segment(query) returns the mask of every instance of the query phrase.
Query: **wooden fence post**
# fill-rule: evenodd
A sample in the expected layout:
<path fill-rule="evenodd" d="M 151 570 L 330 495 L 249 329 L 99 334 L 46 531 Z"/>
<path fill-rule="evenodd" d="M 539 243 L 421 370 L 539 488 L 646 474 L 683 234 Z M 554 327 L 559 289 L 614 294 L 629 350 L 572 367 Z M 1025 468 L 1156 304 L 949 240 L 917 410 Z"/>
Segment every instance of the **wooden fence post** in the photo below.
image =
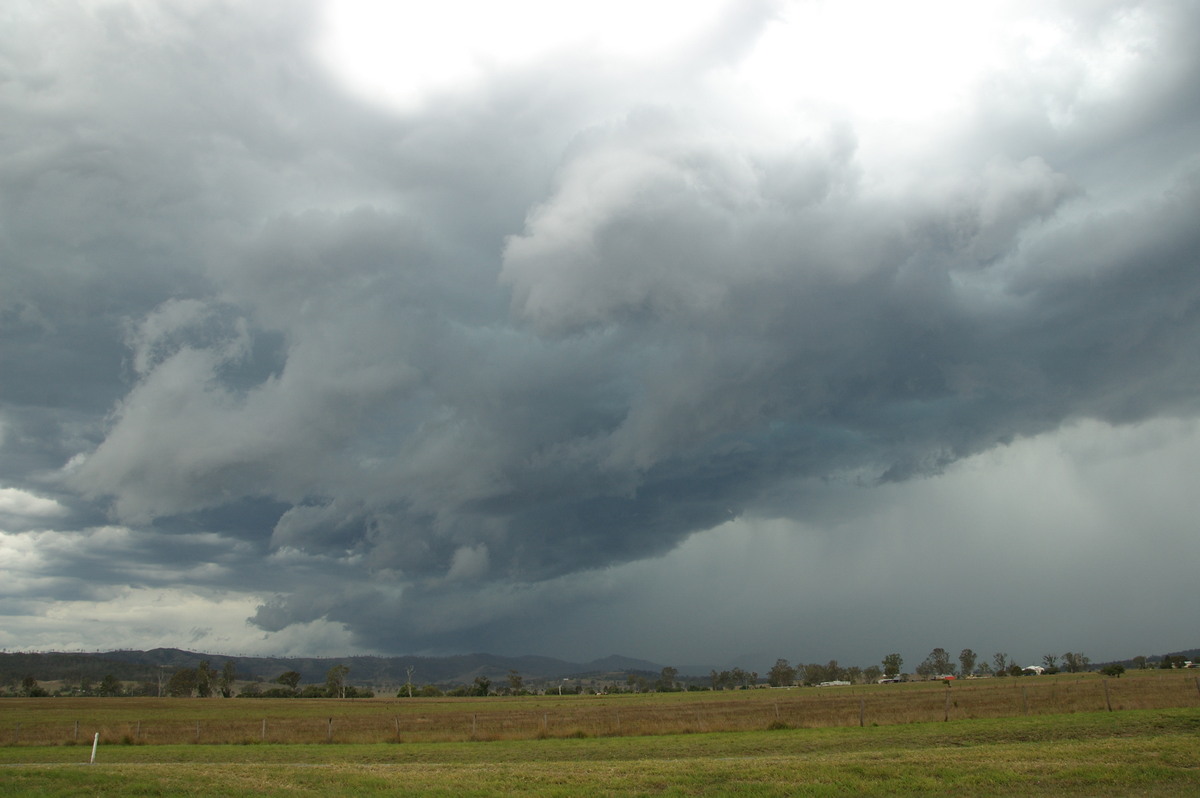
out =
<path fill-rule="evenodd" d="M 327 743 L 331 743 L 333 734 L 333 720 L 331 716 L 327 722 Z"/>
<path fill-rule="evenodd" d="M 77 742 L 79 738 L 79 728 L 80 724 L 78 720 L 76 720 L 74 728 L 74 738 Z"/>
<path fill-rule="evenodd" d="M 260 740 L 264 741 L 266 740 L 267 730 L 267 720 L 264 718 L 262 721 Z"/>
<path fill-rule="evenodd" d="M 1109 693 L 1108 683 L 1108 679 L 1104 678 L 1102 682 L 1104 690 L 1105 701 L 1106 703 L 1107 711 L 1112 712 L 1112 707 L 1110 698 Z"/>
<path fill-rule="evenodd" d="M 860 727 L 865 727 L 865 697 L 860 697 L 859 717 L 860 723 Z"/>

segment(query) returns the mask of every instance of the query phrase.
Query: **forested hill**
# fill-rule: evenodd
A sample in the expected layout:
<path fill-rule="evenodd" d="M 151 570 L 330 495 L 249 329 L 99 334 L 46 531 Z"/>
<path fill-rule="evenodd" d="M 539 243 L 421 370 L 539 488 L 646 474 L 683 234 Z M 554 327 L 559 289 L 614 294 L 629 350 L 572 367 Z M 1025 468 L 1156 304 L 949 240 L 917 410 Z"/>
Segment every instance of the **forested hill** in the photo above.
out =
<path fill-rule="evenodd" d="M 540 656 L 505 657 L 483 653 L 442 657 L 398 657 L 355 656 L 338 658 L 302 658 L 229 656 L 164 648 L 147 651 L 128 650 L 97 653 L 0 653 L 0 683 L 9 684 L 30 676 L 40 681 L 68 680 L 73 682 L 85 678 L 98 681 L 108 674 L 122 681 L 144 681 L 156 679 L 161 672 L 194 667 L 206 659 L 215 670 L 221 670 L 227 661 L 234 662 L 238 680 L 269 682 L 288 670 L 298 672 L 305 683 L 322 683 L 330 668 L 339 664 L 349 667 L 348 683 L 364 686 L 405 684 L 411 667 L 413 684 L 467 685 L 480 675 L 496 681 L 514 670 L 527 679 L 539 680 L 621 673 L 657 674 L 662 666 L 647 661 L 613 656 L 587 663 L 577 663 Z"/>

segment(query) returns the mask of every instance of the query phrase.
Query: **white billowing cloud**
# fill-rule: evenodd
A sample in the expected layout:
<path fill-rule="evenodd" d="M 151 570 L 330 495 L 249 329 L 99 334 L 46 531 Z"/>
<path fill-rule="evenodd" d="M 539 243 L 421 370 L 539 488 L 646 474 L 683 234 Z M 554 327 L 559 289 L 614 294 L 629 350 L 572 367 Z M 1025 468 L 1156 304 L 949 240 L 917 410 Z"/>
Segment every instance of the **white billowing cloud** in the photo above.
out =
<path fill-rule="evenodd" d="M 18 616 L 8 613 L 0 633 L 0 648 L 28 650 L 87 651 L 168 647 L 246 655 L 339 656 L 352 649 L 363 650 L 361 643 L 354 641 L 343 625 L 320 620 L 295 625 L 278 633 L 269 633 L 245 623 L 260 599 L 252 594 L 179 588 L 133 588 L 117 589 L 100 601 L 94 599 L 26 602 Z"/>
<path fill-rule="evenodd" d="M 324 7 L 324 35 L 320 50 L 325 61 L 354 89 L 375 100 L 409 110 L 420 107 L 433 94 L 476 89 L 488 74 L 519 69 L 566 55 L 577 58 L 582 54 L 596 64 L 615 59 L 652 63 L 671 57 L 718 20 L 724 2 L 707 0 L 685 4 L 670 0 L 614 0 L 604 3 L 563 4 L 544 0 L 517 0 L 500 5 L 478 0 L 455 0 L 434 4 L 389 3 L 376 0 L 330 0 Z"/>
<path fill-rule="evenodd" d="M 50 518 L 62 515 L 66 512 L 66 508 L 58 502 L 18 488 L 0 488 L 0 514 L 18 516 L 24 518 Z"/>
<path fill-rule="evenodd" d="M 446 577 L 447 581 L 476 580 L 486 574 L 489 560 L 487 546 L 483 544 L 470 547 L 460 547 L 454 554 L 451 565 Z"/>

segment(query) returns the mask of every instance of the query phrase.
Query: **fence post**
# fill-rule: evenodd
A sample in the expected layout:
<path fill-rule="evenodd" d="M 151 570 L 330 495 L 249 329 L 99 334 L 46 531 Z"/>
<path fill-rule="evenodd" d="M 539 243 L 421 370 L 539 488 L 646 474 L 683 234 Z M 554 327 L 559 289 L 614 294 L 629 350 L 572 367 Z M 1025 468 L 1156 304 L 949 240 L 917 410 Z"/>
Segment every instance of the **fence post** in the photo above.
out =
<path fill-rule="evenodd" d="M 333 724 L 333 720 L 330 716 L 327 723 L 327 743 L 332 743 Z"/>
<path fill-rule="evenodd" d="M 74 738 L 77 742 L 79 738 L 79 727 L 80 725 L 78 720 L 76 720 L 74 728 Z"/>
<path fill-rule="evenodd" d="M 1107 711 L 1112 712 L 1112 707 L 1109 694 L 1108 679 L 1104 678 L 1102 682 L 1104 690 L 1105 701 L 1106 703 Z"/>
<path fill-rule="evenodd" d="M 1028 701 L 1027 700 L 1026 688 L 1022 685 L 1021 689 L 1023 709 L 1023 713 L 1027 716 L 1029 713 Z"/>
<path fill-rule="evenodd" d="M 95 764 L 96 754 L 98 744 L 99 736 L 101 735 L 97 731 L 94 736 L 93 747 L 92 746 L 91 758 L 89 764 Z"/>
<path fill-rule="evenodd" d="M 262 721 L 261 736 L 261 740 L 265 742 L 267 731 L 267 720 L 264 718 Z"/>
<path fill-rule="evenodd" d="M 201 735 L 201 722 L 198 720 L 196 723 L 196 742 L 199 742 Z"/>
<path fill-rule="evenodd" d="M 950 707 L 950 686 L 948 681 L 946 685 L 944 709 L 944 721 L 948 722 Z"/>
<path fill-rule="evenodd" d="M 865 727 L 865 698 L 860 696 L 860 711 L 859 713 L 860 727 Z"/>
<path fill-rule="evenodd" d="M 140 720 L 136 722 L 135 737 L 135 741 L 140 740 L 141 724 Z"/>

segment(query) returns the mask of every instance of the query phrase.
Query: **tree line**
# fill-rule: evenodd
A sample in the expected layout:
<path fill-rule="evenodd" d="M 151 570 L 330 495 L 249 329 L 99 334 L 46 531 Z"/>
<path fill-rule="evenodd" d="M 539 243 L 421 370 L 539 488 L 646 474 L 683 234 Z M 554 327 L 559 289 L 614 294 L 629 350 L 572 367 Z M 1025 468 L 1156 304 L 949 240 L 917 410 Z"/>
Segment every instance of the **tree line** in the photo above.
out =
<path fill-rule="evenodd" d="M 899 653 L 890 653 L 883 657 L 880 665 L 874 665 L 864 668 L 853 666 L 843 667 L 835 659 L 824 664 L 816 663 L 791 665 L 787 659 L 779 658 L 766 676 L 769 686 L 816 685 L 834 682 L 867 683 L 883 680 L 898 680 L 909 677 L 903 671 L 904 660 Z M 921 662 L 914 667 L 913 675 L 922 679 L 980 677 L 1003 677 L 1024 675 L 1029 667 L 1020 665 L 1005 652 L 995 652 L 990 661 L 981 659 L 975 651 L 969 648 L 962 649 L 957 657 L 957 664 L 946 649 L 937 647 Z M 1086 655 L 1076 652 L 1067 652 L 1061 655 L 1047 653 L 1042 659 L 1041 672 L 1051 674 L 1061 672 L 1077 673 L 1089 670 L 1090 660 Z M 714 689 L 743 686 L 745 682 L 732 673 L 718 675 L 714 673 Z M 1143 668 L 1147 658 L 1141 657 Z"/>
<path fill-rule="evenodd" d="M 81 675 L 77 687 L 62 686 L 55 695 L 115 697 L 122 696 L 308 698 L 361 698 L 375 695 L 371 690 L 349 684 L 350 667 L 338 663 L 327 671 L 324 683 L 301 684 L 303 676 L 295 670 L 285 671 L 265 686 L 259 681 L 237 687 L 236 663 L 228 659 L 218 671 L 206 658 L 193 667 L 179 667 L 169 674 L 161 668 L 154 679 L 130 685 L 109 674 L 97 681 L 87 674 Z M 792 664 L 780 657 L 765 675 L 765 684 L 774 687 L 836 683 L 870 683 L 886 680 L 1021 676 L 1031 671 L 1031 666 L 1022 666 L 1005 652 L 995 652 L 988 661 L 969 648 L 962 649 L 955 659 L 945 648 L 937 647 L 908 674 L 903 672 L 904 660 L 898 652 L 885 655 L 880 664 L 864 667 L 840 665 L 835 659 L 826 663 Z M 591 688 L 585 688 L 583 679 L 544 682 L 536 689 L 530 689 L 521 673 L 510 668 L 506 682 L 494 684 L 488 676 L 476 676 L 473 683 L 447 687 L 429 683 L 418 687 L 412 680 L 414 668 L 410 666 L 398 697 L 526 695 L 536 692 L 580 693 L 592 688 L 599 692 L 657 692 L 742 689 L 763 685 L 758 672 L 735 668 L 711 671 L 707 680 L 680 676 L 676 667 L 664 667 L 656 678 L 647 673 L 628 673 L 623 686 L 612 680 L 594 680 Z M 1062 654 L 1045 654 L 1033 672 L 1048 674 L 1090 671 L 1091 661 L 1084 653 L 1068 651 Z M 1141 655 L 1129 661 L 1134 668 L 1183 668 L 1192 665 L 1183 655 L 1167 655 L 1152 659 Z M 5 695 L 40 697 L 51 695 L 31 674 L 10 682 Z M 1123 664 L 1111 663 L 1099 668 L 1105 675 L 1118 677 L 1126 671 Z"/>

